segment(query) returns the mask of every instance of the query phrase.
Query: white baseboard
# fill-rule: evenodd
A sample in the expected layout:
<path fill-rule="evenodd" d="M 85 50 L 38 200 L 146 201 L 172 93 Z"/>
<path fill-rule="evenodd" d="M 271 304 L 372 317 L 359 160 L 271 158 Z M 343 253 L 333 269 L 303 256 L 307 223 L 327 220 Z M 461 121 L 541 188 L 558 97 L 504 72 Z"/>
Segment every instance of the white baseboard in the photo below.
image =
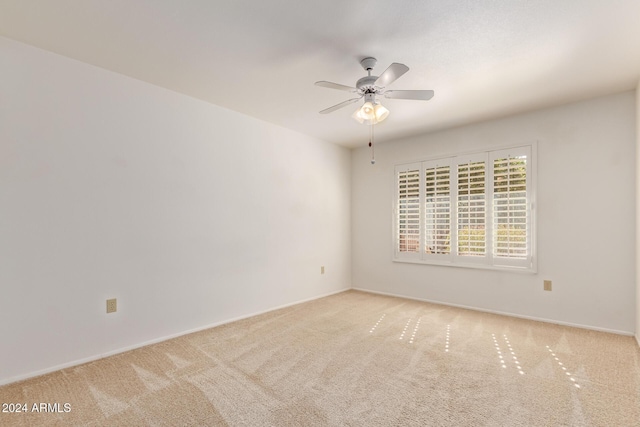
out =
<path fill-rule="evenodd" d="M 94 355 L 86 358 L 76 360 L 37 371 L 5 379 L 0 379 L 0 386 L 36 377 L 71 367 L 80 365 L 97 360 L 136 349 L 165 341 L 193 333 L 230 323 L 281 309 L 333 295 L 351 290 L 351 288 L 345 288 L 343 289 L 282 305 L 262 311 L 244 315 L 196 328 L 174 334 L 157 338 L 147 341 L 111 351 Z"/>
<path fill-rule="evenodd" d="M 434 300 L 419 298 L 403 295 L 377 291 L 361 288 L 351 288 L 354 290 L 370 293 L 407 299 L 421 301 L 436 304 L 461 308 L 477 311 L 512 317 L 554 324 L 604 332 L 628 336 L 634 336 L 634 332 L 616 330 L 588 325 L 579 324 L 538 317 L 522 315 L 514 313 L 493 310 L 438 301 Z M 636 338 L 640 346 L 640 340 L 637 334 Z"/>

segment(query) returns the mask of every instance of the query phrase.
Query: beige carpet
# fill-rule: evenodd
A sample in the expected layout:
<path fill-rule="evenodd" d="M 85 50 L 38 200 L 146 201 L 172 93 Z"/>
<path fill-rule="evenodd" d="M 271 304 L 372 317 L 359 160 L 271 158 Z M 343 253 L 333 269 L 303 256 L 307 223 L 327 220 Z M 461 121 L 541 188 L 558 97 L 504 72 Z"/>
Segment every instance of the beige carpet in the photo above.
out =
<path fill-rule="evenodd" d="M 75 425 L 156 426 L 250 426 L 640 426 L 640 351 L 632 338 L 512 318 L 384 296 L 351 291 L 251 318 L 0 388 L 0 402 L 37 403 L 70 404 L 70 412 L 42 413 L 0 413 L 1 426 Z"/>

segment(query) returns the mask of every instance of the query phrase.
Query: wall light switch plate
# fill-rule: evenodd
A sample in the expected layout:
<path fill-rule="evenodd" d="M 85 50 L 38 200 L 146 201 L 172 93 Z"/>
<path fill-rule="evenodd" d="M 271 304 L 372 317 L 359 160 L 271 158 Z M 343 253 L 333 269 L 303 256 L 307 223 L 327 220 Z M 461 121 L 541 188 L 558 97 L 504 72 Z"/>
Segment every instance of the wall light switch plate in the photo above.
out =
<path fill-rule="evenodd" d="M 547 291 L 552 291 L 552 281 L 550 280 L 544 280 L 544 290 Z"/>

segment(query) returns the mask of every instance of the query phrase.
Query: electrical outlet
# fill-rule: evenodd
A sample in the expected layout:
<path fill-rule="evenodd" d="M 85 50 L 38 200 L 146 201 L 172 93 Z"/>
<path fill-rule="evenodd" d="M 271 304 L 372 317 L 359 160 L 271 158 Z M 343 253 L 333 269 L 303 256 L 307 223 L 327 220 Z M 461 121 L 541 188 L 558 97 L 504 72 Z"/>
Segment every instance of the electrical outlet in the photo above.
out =
<path fill-rule="evenodd" d="M 115 299 L 108 299 L 106 302 L 106 312 L 108 313 L 112 313 L 117 311 L 117 299 L 113 298 Z"/>
<path fill-rule="evenodd" d="M 325 267 L 323 266 L 321 266 L 320 271 L 321 274 L 325 274 Z"/>
<path fill-rule="evenodd" d="M 552 291 L 552 281 L 550 280 L 544 280 L 544 290 L 547 291 Z"/>

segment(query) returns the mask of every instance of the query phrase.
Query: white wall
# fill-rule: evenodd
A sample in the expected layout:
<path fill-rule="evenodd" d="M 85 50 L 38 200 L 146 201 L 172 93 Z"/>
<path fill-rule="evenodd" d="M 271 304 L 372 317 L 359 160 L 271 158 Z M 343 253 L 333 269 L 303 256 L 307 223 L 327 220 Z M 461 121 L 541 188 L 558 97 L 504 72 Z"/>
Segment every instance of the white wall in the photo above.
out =
<path fill-rule="evenodd" d="M 640 346 L 640 80 L 636 89 L 636 158 L 635 156 L 636 162 L 636 317 L 635 336 L 639 346 Z"/>
<path fill-rule="evenodd" d="M 368 148 L 354 150 L 352 160 L 352 287 L 476 308 L 631 334 L 635 329 L 635 101 L 634 91 L 583 102 L 463 127 L 428 135 L 380 144 L 376 148 L 377 165 L 370 165 Z M 503 145 L 527 143 L 538 140 L 538 275 L 392 262 L 392 218 L 393 170 L 395 164 L 441 155 L 472 151 Z M 543 279 L 553 280 L 553 292 L 543 291 Z"/>
<path fill-rule="evenodd" d="M 350 151 L 186 96 L 0 37 L 0 384 L 147 342 L 350 287 Z M 106 315 L 105 299 L 118 298 L 118 313 Z M 326 275 L 320 275 L 320 265 L 326 266 Z"/>

